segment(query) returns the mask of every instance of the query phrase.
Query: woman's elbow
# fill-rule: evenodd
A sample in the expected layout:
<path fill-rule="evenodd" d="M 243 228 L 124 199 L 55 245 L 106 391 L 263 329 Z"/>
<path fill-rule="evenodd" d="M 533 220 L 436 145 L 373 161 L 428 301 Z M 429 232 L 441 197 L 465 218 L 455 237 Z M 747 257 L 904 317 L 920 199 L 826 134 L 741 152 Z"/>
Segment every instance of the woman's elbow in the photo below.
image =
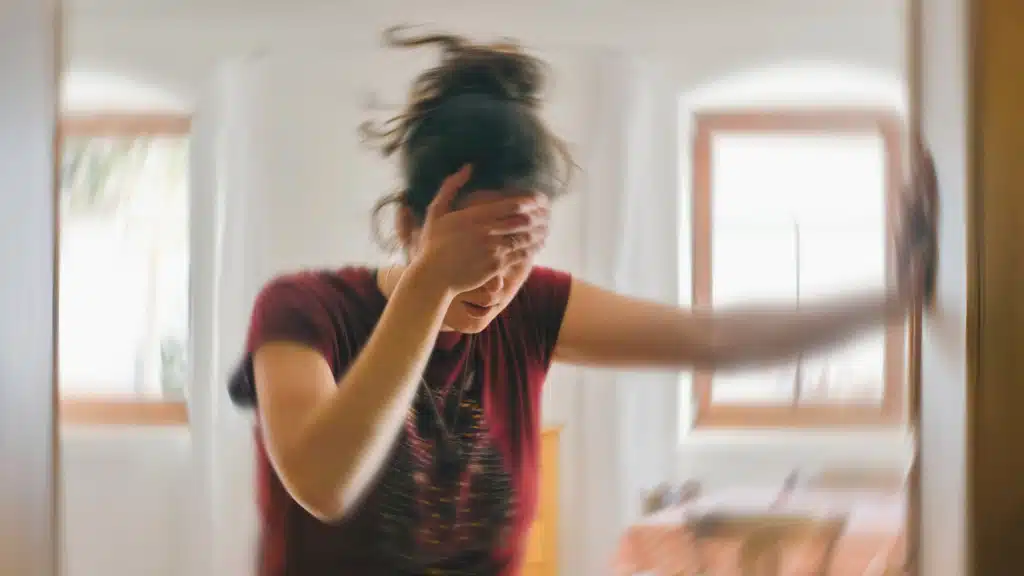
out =
<path fill-rule="evenodd" d="M 339 491 L 327 490 L 321 488 L 301 487 L 296 483 L 289 483 L 285 482 L 284 486 L 290 497 L 312 516 L 321 522 L 331 524 L 338 523 L 346 517 L 348 510 Z"/>
<path fill-rule="evenodd" d="M 725 337 L 711 337 L 706 340 L 703 346 L 699 347 L 694 363 L 696 369 L 709 371 L 722 370 L 740 370 L 751 369 L 776 364 L 788 360 L 791 356 L 789 351 L 781 348 L 777 342 L 767 338 L 763 341 L 751 341 L 739 338 Z"/>
<path fill-rule="evenodd" d="M 713 327 L 709 327 L 699 340 L 692 345 L 693 364 L 695 369 L 703 371 L 728 370 L 743 368 L 757 363 L 758 352 L 747 346 L 742 345 L 734 338 Z"/>
<path fill-rule="evenodd" d="M 728 348 L 722 340 L 714 335 L 713 331 L 709 330 L 697 338 L 692 339 L 689 344 L 689 359 L 694 369 L 702 371 L 712 371 L 723 368 L 727 368 L 730 361 L 730 356 Z"/>
<path fill-rule="evenodd" d="M 312 516 L 322 523 L 327 524 L 339 524 L 347 517 L 347 511 L 341 506 L 330 504 L 319 505 L 303 504 L 300 502 L 305 510 Z"/>
<path fill-rule="evenodd" d="M 273 468 L 283 487 L 290 497 L 311 515 L 324 523 L 336 523 L 344 519 L 347 512 L 346 499 L 337 484 L 333 482 L 327 482 L 321 471 L 307 469 L 286 458 L 279 458 Z"/>

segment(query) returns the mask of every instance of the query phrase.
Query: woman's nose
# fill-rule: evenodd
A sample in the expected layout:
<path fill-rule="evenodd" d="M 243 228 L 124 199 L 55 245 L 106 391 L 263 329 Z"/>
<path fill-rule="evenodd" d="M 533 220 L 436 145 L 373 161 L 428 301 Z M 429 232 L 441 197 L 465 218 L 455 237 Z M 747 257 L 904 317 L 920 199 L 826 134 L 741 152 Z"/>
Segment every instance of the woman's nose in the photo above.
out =
<path fill-rule="evenodd" d="M 490 299 L 489 303 L 493 303 L 493 301 L 498 300 L 501 292 L 504 286 L 504 279 L 502 275 L 497 275 L 489 280 L 481 287 L 482 291 L 486 293 Z"/>

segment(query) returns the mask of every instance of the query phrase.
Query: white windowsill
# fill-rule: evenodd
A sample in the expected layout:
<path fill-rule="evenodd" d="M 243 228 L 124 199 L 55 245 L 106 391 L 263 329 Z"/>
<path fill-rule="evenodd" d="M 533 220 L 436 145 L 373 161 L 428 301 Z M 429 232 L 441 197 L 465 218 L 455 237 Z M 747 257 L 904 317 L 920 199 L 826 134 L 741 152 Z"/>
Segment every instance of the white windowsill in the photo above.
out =
<path fill-rule="evenodd" d="M 60 428 L 60 441 L 65 448 L 76 450 L 84 447 L 101 446 L 122 446 L 126 447 L 147 445 L 151 442 L 169 442 L 184 447 L 190 445 L 192 437 L 191 430 L 188 426 L 62 426 Z"/>
<path fill-rule="evenodd" d="M 768 485 L 782 482 L 791 473 L 798 470 L 830 467 L 853 468 L 905 468 L 910 461 L 913 451 L 913 438 L 905 429 L 887 430 L 776 430 L 768 431 L 734 430 L 693 431 L 680 441 L 676 449 L 674 476 L 679 481 L 696 480 L 707 486 L 740 485 Z"/>
<path fill-rule="evenodd" d="M 798 429 L 766 430 L 738 429 L 692 430 L 679 442 L 682 446 L 832 446 L 852 443 L 859 444 L 870 442 L 894 443 L 910 445 L 913 440 L 909 430 L 898 428 L 873 430 L 857 429 L 809 429 Z"/>

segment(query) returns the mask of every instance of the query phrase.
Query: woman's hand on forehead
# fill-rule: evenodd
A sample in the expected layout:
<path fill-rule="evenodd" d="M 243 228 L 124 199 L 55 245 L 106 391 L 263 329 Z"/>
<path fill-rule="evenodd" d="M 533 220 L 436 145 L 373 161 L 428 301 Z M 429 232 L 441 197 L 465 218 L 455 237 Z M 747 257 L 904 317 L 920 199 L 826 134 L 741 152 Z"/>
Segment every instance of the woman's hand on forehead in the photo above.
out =
<path fill-rule="evenodd" d="M 457 206 L 457 192 L 469 179 L 471 167 L 467 166 L 447 179 L 428 208 L 420 238 L 420 249 L 411 266 L 421 265 L 442 281 L 444 286 L 456 292 L 466 292 L 481 286 L 496 274 L 529 261 L 543 245 L 547 236 L 548 216 L 546 199 L 536 194 L 510 196 L 506 193 L 473 193 L 462 209 Z"/>
<path fill-rule="evenodd" d="M 454 210 L 460 210 L 476 206 L 499 203 L 508 203 L 514 205 L 523 205 L 523 209 L 531 209 L 538 206 L 547 207 L 551 204 L 548 196 L 540 192 L 525 190 L 504 190 L 480 189 L 461 195 L 455 203 Z"/>
<path fill-rule="evenodd" d="M 535 195 L 513 196 L 508 195 L 480 200 L 455 210 L 457 216 L 465 221 L 483 225 L 493 224 L 496 233 L 509 233 L 508 227 L 546 225 L 549 215 L 548 203 L 547 198 L 542 195 Z"/>

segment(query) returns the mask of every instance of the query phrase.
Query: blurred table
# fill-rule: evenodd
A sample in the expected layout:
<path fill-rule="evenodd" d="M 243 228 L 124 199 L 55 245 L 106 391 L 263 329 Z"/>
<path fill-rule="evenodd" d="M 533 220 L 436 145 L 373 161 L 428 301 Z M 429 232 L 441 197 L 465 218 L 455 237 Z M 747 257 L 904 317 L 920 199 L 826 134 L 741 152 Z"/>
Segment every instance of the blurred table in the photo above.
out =
<path fill-rule="evenodd" d="M 693 531 L 696 520 L 710 513 L 723 513 L 732 515 L 778 513 L 818 516 L 843 515 L 848 522 L 839 540 L 828 574 L 832 576 L 887 576 L 903 574 L 902 567 L 905 556 L 905 505 L 903 495 L 863 492 L 795 492 L 781 496 L 778 490 L 736 489 L 709 493 L 677 507 L 666 509 L 644 518 L 628 529 L 621 539 L 614 563 L 614 573 L 619 576 L 699 576 L 703 562 L 705 572 L 715 576 L 736 575 L 738 541 L 697 540 Z M 808 575 L 807 550 L 798 543 L 786 543 L 782 548 L 782 575 Z"/>

